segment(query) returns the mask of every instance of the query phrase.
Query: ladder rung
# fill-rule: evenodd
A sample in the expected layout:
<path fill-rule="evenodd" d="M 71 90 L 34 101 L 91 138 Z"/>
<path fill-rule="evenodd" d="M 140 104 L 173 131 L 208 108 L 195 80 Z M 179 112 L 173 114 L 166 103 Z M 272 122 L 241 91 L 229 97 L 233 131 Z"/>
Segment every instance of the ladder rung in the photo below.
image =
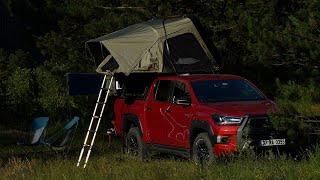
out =
<path fill-rule="evenodd" d="M 106 88 L 101 88 L 99 89 L 106 90 L 110 90 L 112 89 Z"/>
<path fill-rule="evenodd" d="M 93 118 L 101 118 L 98 116 L 93 116 Z"/>
<path fill-rule="evenodd" d="M 96 132 L 98 131 L 92 130 L 87 130 L 90 132 Z"/>
<path fill-rule="evenodd" d="M 82 145 L 85 147 L 90 147 L 92 145 L 86 144 Z"/>
<path fill-rule="evenodd" d="M 101 102 L 95 102 L 98 104 L 105 104 L 107 103 Z"/>

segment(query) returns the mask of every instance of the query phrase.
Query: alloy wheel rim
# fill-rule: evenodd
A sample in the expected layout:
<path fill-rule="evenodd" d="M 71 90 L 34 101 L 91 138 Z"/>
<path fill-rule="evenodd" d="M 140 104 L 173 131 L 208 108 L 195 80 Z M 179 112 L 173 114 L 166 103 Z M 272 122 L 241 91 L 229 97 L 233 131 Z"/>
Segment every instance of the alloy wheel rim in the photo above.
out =
<path fill-rule="evenodd" d="M 206 144 L 205 142 L 201 141 L 197 144 L 197 156 L 200 163 L 203 164 L 209 161 L 210 157 L 209 153 L 209 149 Z"/>
<path fill-rule="evenodd" d="M 139 146 L 137 140 L 137 138 L 133 135 L 129 137 L 128 140 L 128 153 L 136 156 L 137 154 L 138 156 L 138 152 Z"/>

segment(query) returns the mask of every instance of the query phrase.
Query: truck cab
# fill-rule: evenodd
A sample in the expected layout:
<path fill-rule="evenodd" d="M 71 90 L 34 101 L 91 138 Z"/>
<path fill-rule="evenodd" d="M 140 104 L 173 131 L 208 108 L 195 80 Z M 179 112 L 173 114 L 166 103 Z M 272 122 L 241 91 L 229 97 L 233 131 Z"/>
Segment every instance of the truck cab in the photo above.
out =
<path fill-rule="evenodd" d="M 131 84 L 135 92 L 130 92 L 130 87 L 124 88 L 123 95 L 116 99 L 114 107 L 115 115 L 115 126 L 116 134 L 124 138 L 124 148 L 126 152 L 144 157 L 152 150 L 163 151 L 183 156 L 192 158 L 197 162 L 211 162 L 218 156 L 234 153 L 250 146 L 258 147 L 279 146 L 285 144 L 285 139 L 277 138 L 271 126 L 268 116 L 269 113 L 276 112 L 276 104 L 270 100 L 253 84 L 247 80 L 241 77 L 233 75 L 198 74 L 196 75 L 173 75 L 157 76 L 138 87 L 140 83 L 138 79 L 124 84 Z"/>

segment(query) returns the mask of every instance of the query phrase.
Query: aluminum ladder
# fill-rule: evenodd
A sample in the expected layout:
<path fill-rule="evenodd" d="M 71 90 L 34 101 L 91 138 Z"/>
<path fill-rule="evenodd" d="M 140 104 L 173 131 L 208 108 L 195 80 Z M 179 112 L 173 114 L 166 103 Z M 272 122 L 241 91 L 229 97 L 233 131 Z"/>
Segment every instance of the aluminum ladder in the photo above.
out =
<path fill-rule="evenodd" d="M 83 168 L 85 168 L 87 164 L 96 136 L 100 123 L 106 104 L 110 93 L 110 90 L 114 77 L 112 76 L 106 89 L 106 85 L 107 81 L 107 75 L 104 75 L 103 81 L 101 86 L 96 104 L 94 110 L 90 123 L 89 127 L 86 134 L 82 149 L 81 149 L 77 165 L 79 167 L 81 163 L 83 155 L 86 154 L 85 162 L 83 164 Z M 107 91 L 105 95 L 103 95 L 105 91 Z"/>

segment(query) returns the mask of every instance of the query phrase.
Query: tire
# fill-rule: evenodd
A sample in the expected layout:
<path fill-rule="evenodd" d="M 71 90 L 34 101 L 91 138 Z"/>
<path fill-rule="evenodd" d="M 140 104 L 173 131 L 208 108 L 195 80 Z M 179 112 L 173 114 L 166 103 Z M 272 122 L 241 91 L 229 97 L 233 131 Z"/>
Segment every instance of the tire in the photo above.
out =
<path fill-rule="evenodd" d="M 127 134 L 125 140 L 126 153 L 133 156 L 136 156 L 142 159 L 142 160 L 146 159 L 147 155 L 147 152 L 146 147 L 142 139 L 141 133 L 137 127 L 132 127 Z"/>
<path fill-rule="evenodd" d="M 195 139 L 193 143 L 192 150 L 192 157 L 194 161 L 197 165 L 207 166 L 211 164 L 215 161 L 215 156 L 213 152 L 213 146 L 209 138 L 207 133 L 200 133 Z"/>

